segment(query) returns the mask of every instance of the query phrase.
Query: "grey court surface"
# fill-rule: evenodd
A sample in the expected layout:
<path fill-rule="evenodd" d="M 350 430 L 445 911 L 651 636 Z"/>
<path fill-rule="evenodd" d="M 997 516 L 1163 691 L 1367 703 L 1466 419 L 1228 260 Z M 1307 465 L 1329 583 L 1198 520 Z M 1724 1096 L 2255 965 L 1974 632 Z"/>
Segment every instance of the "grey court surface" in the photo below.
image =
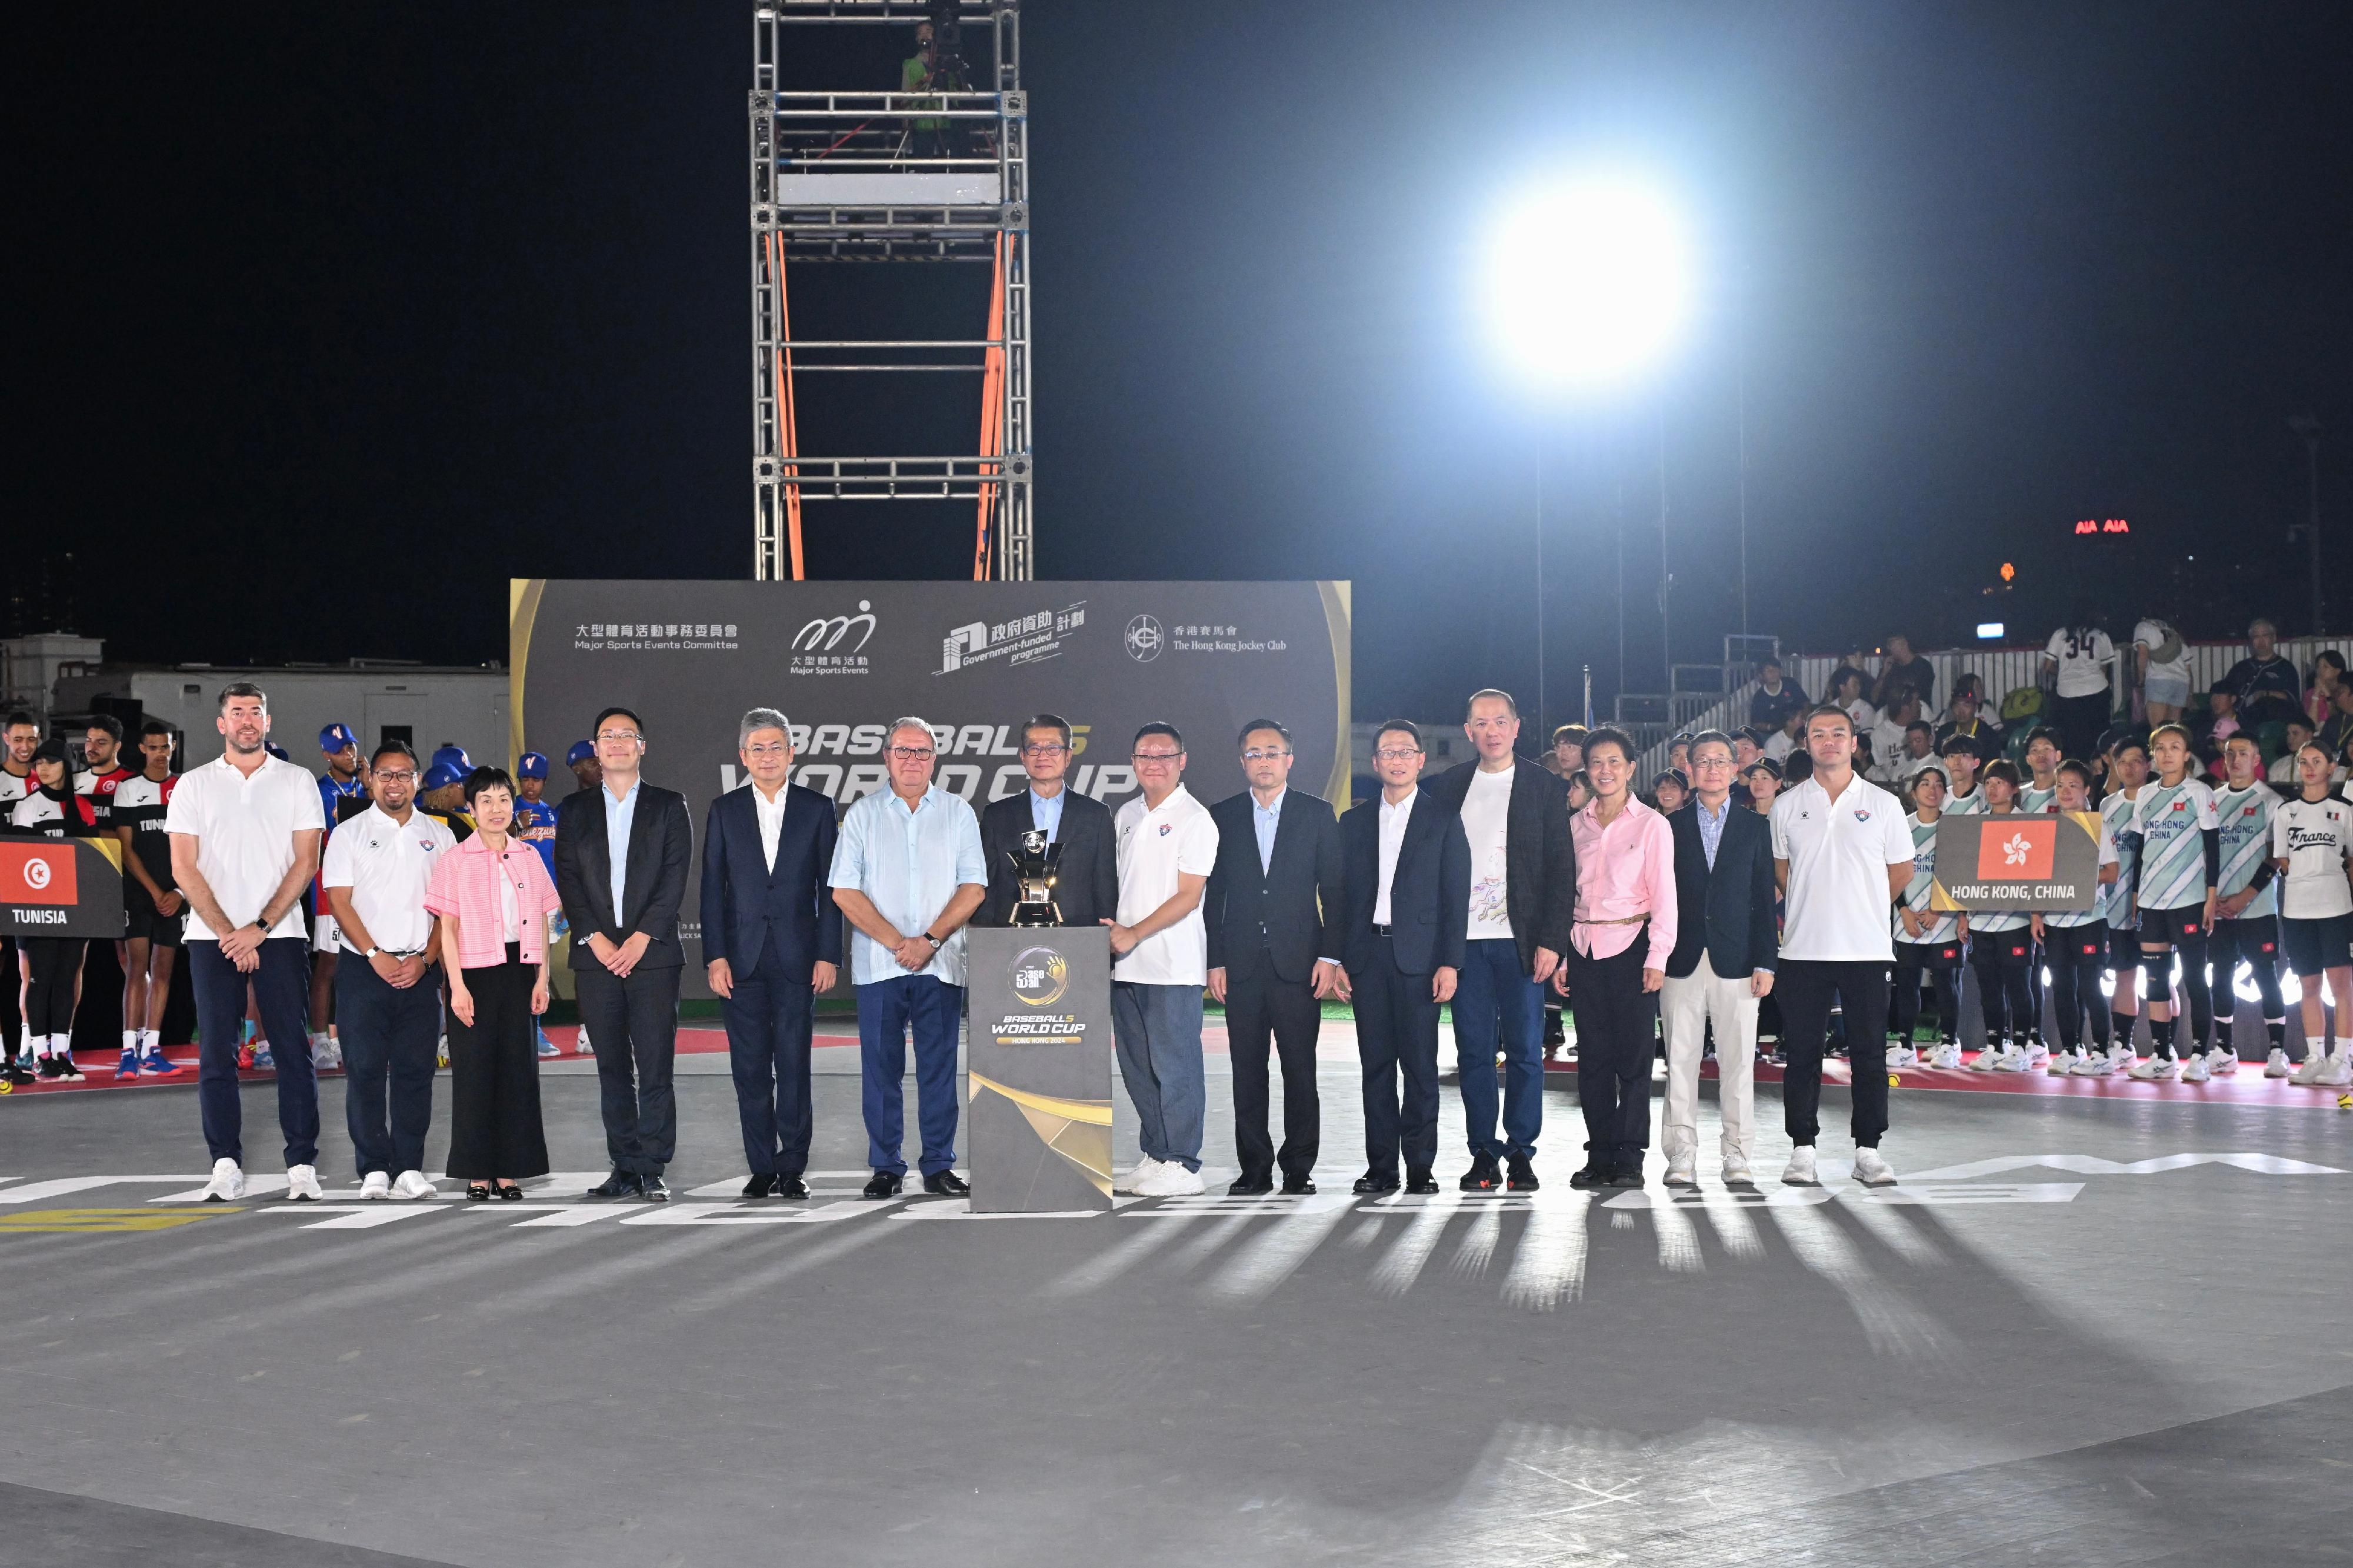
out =
<path fill-rule="evenodd" d="M 1903 1091 L 1887 1146 L 1906 1185 L 1670 1203 L 1659 1187 L 1596 1204 L 1566 1186 L 1579 1139 L 1573 1092 L 1554 1089 L 1536 1198 L 1356 1202 L 1359 1129 L 1353 1074 L 1327 1069 L 1322 1194 L 1308 1201 L 1138 1203 L 1092 1219 L 965 1218 L 955 1202 L 859 1203 L 863 1148 L 850 1053 L 819 1052 L 818 1200 L 807 1208 L 734 1204 L 742 1164 L 723 1057 L 681 1059 L 682 1140 L 672 1205 L 578 1205 L 576 1177 L 522 1205 L 290 1205 L 264 1197 L 206 1216 L 177 1201 L 206 1172 L 191 1090 L 24 1096 L 0 1113 L 0 1563 L 280 1565 L 1127 1564 L 1387 1563 L 2286 1564 L 2353 1560 L 2353 1114 L 2320 1110 Z M 568 1065 L 543 1084 L 557 1164 L 600 1170 L 594 1079 Z M 350 1188 L 339 1083 L 328 1083 L 322 1176 Z M 248 1090 L 248 1146 L 274 1150 L 270 1090 Z M 1225 1079 L 1212 1077 L 1212 1155 L 1231 1155 Z M 1761 1092 L 1768 1169 L 1787 1152 L 1771 1089 Z M 1460 1171 L 1460 1110 L 1448 1088 L 1445 1178 Z"/>

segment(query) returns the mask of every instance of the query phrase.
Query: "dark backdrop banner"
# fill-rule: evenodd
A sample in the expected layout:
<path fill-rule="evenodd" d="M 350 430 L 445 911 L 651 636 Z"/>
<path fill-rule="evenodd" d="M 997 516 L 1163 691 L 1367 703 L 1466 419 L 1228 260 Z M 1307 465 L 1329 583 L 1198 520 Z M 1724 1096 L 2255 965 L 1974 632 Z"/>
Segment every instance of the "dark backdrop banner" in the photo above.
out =
<path fill-rule="evenodd" d="M 1059 712 L 1076 730 L 1071 786 L 1115 808 L 1136 792 L 1127 756 L 1134 730 L 1155 719 L 1176 723 L 1187 740 L 1187 785 L 1207 803 L 1243 788 L 1235 735 L 1244 721 L 1270 716 L 1290 727 L 1298 756 L 1293 782 L 1344 805 L 1348 775 L 1350 594 L 1346 582 L 1221 583 L 657 582 L 517 580 L 511 584 L 512 752 L 534 748 L 552 758 L 551 799 L 570 792 L 562 758 L 606 704 L 629 706 L 647 726 L 646 777 L 686 795 L 698 835 L 710 799 L 743 782 L 735 744 L 737 720 L 752 706 L 777 707 L 790 718 L 797 753 L 792 780 L 846 805 L 884 785 L 884 731 L 895 717 L 921 717 L 939 742 L 938 783 L 977 806 L 1022 788 L 1018 724 L 1032 712 Z M 683 910 L 691 994 L 702 994 L 697 890 L 691 883 Z"/>

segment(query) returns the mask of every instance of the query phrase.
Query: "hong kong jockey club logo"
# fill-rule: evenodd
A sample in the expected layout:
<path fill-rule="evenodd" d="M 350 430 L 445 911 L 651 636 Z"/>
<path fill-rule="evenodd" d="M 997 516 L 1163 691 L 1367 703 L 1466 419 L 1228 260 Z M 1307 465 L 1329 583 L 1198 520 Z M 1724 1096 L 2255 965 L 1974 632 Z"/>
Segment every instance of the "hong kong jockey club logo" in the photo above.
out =
<path fill-rule="evenodd" d="M 1139 662 L 1149 662 L 1157 657 L 1165 646 L 1164 630 L 1161 624 L 1152 616 L 1146 614 L 1134 616 L 1126 626 L 1124 638 L 1126 650 L 1132 658 Z"/>
<path fill-rule="evenodd" d="M 871 613 L 871 602 L 861 599 L 858 604 L 859 615 L 813 618 L 798 629 L 790 645 L 795 650 L 807 652 L 861 652 L 877 627 L 876 617 Z M 853 629 L 860 629 L 855 645 L 844 649 L 841 646 Z"/>
<path fill-rule="evenodd" d="M 1060 999 L 1067 989 L 1068 967 L 1066 957 L 1049 947 L 1032 947 L 1023 950 L 1013 962 L 1010 980 L 1015 993 L 1025 1005 L 1039 1008 L 1050 1005 Z"/>

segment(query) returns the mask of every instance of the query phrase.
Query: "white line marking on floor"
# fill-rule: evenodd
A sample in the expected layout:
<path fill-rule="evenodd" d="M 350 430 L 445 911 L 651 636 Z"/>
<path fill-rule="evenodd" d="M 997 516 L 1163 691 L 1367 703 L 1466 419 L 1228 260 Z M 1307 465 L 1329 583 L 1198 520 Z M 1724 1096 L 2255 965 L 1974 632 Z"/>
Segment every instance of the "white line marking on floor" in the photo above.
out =
<path fill-rule="evenodd" d="M 623 1218 L 624 1225 L 658 1226 L 795 1225 L 824 1224 L 851 1220 L 871 1214 L 887 1213 L 905 1201 L 849 1199 L 808 1208 L 785 1208 L 769 1205 L 754 1206 L 751 1204 L 671 1204 L 649 1207 Z"/>
<path fill-rule="evenodd" d="M 26 1203 L 119 1184 L 140 1183 L 176 1184 L 197 1178 L 176 1175 L 105 1175 L 52 1179 L 10 1188 L 0 1194 L 0 1205 Z"/>
<path fill-rule="evenodd" d="M 2209 1164 L 2227 1165 L 2262 1174 L 2340 1174 L 2348 1173 L 2337 1168 L 2260 1152 L 2198 1153 L 2174 1154 L 2134 1161 L 2120 1162 L 2089 1155 L 2058 1153 L 2000 1156 L 1913 1173 L 1909 1182 L 1965 1180 L 2039 1166 L 2080 1174 L 2150 1174 Z"/>

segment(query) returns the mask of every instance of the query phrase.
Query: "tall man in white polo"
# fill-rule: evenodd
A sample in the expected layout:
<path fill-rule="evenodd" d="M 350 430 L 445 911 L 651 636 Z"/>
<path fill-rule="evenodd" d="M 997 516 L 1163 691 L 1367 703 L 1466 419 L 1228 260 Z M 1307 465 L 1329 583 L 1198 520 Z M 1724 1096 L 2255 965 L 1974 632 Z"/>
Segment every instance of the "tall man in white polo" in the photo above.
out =
<path fill-rule="evenodd" d="M 1199 1173 L 1206 1110 L 1206 1085 L 1201 1044 L 1203 991 L 1208 982 L 1207 933 L 1199 905 L 1217 857 L 1219 831 L 1210 813 L 1182 786 L 1186 746 L 1175 725 L 1155 721 L 1138 730 L 1130 755 L 1142 793 L 1114 815 L 1119 891 L 1118 915 L 1111 924 L 1113 1034 L 1123 1079 L 1138 1113 L 1142 1159 L 1124 1183 L 1127 1190 L 1148 1196 L 1191 1195 L 1205 1190 Z"/>
<path fill-rule="evenodd" d="M 1786 908 L 1777 975 L 1788 1061 L 1783 1088 L 1786 1128 L 1795 1148 L 1782 1180 L 1790 1185 L 1820 1185 L 1815 1161 L 1822 1057 L 1832 997 L 1843 1005 L 1851 1058 L 1854 1174 L 1867 1185 L 1892 1185 L 1896 1178 L 1877 1147 L 1888 1123 L 1885 1030 L 1893 951 L 1891 909 L 1912 878 L 1913 845 L 1903 805 L 1894 795 L 1853 773 L 1856 729 L 1846 711 L 1825 704 L 1810 711 L 1805 742 L 1814 767 L 1810 778 L 1777 797 L 1771 811 L 1772 854 Z"/>
<path fill-rule="evenodd" d="M 889 785 L 855 802 L 840 823 L 828 880 L 841 913 L 853 928 L 850 954 L 861 1047 L 862 1106 L 872 1175 L 863 1194 L 877 1200 L 897 1196 L 903 1184 L 903 1087 L 908 1037 L 914 1043 L 923 1190 L 944 1195 L 968 1196 L 969 1186 L 953 1169 L 957 1122 L 956 1061 L 965 971 L 964 928 L 985 899 L 987 877 L 977 818 L 970 805 L 931 782 L 937 745 L 927 721 L 910 716 L 894 721 L 885 742 Z"/>
<path fill-rule="evenodd" d="M 166 816 L 174 878 L 191 910 L 184 936 L 199 1029 L 199 1107 L 213 1168 L 206 1201 L 235 1201 L 245 1190 L 237 1049 L 249 983 L 268 1038 L 291 1043 L 305 1039 L 309 983 L 308 943 L 299 906 L 317 868 L 324 819 L 315 782 L 308 771 L 264 752 L 270 721 L 266 695 L 258 686 L 240 680 L 222 689 L 216 726 L 227 746 L 220 760 L 185 772 L 171 799 Z M 309 1201 L 322 1196 L 315 1171 L 319 1118 L 315 1076 L 306 1049 L 279 1051 L 275 1073 L 290 1198 Z"/>
<path fill-rule="evenodd" d="M 423 907 L 433 868 L 457 843 L 448 826 L 414 808 L 420 768 L 412 749 L 394 739 L 379 746 L 363 775 L 375 798 L 368 809 L 345 820 L 328 838 L 322 876 L 342 961 L 332 973 L 344 1065 L 346 1120 L 364 1200 L 433 1198 L 436 1189 L 422 1173 L 441 1017 L 438 922 Z"/>

